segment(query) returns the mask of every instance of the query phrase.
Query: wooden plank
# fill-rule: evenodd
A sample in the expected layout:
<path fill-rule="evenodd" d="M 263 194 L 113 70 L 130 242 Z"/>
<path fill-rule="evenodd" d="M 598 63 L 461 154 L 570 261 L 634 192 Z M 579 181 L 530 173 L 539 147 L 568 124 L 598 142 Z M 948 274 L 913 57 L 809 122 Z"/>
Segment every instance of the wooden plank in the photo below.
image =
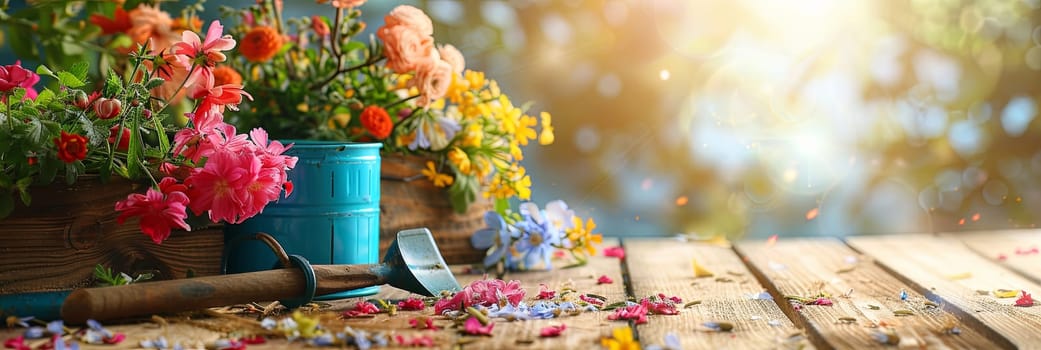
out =
<path fill-rule="evenodd" d="M 601 337 L 610 334 L 611 329 L 625 324 L 607 320 L 608 311 L 584 312 L 578 315 L 541 320 L 510 321 L 496 319 L 492 337 L 477 337 L 460 335 L 447 319 L 435 318 L 435 324 L 445 329 L 437 332 L 410 329 L 408 320 L 420 316 L 433 317 L 432 307 L 421 311 L 404 311 L 395 316 L 381 315 L 367 319 L 352 319 L 345 322 L 349 326 L 362 329 L 391 331 L 408 337 L 424 333 L 433 337 L 438 347 L 447 348 L 456 342 L 465 341 L 467 349 L 505 349 L 521 347 L 525 349 L 574 349 L 598 346 Z M 519 280 L 526 293 L 525 302 L 532 303 L 539 292 L 540 284 L 544 284 L 557 291 L 567 284 L 580 293 L 590 293 L 608 298 L 608 303 L 625 300 L 626 296 L 620 261 L 616 258 L 593 256 L 587 265 L 581 267 L 562 269 L 563 262 L 555 260 L 555 270 L 545 271 L 511 272 L 506 274 L 504 280 Z M 539 331 L 546 326 L 564 324 L 567 328 L 561 336 L 553 338 L 539 338 Z M 410 297 L 408 292 L 385 286 L 376 297 L 394 300 Z M 479 274 L 466 274 L 456 273 L 457 278 L 462 286 L 484 277 Z M 331 304 L 331 309 L 346 309 L 353 306 L 360 299 L 341 300 Z M 610 284 L 597 284 L 597 278 L 604 274 L 615 281 Z M 602 246 L 606 247 L 619 244 L 617 240 L 607 239 Z M 531 341 L 530 345 L 522 341 Z"/>
<path fill-rule="evenodd" d="M 984 257 L 1024 276 L 1036 283 L 1041 283 L 1041 254 L 1041 230 L 1005 230 L 999 231 L 942 234 L 942 237 L 961 240 L 972 250 Z"/>
<path fill-rule="evenodd" d="M 1022 290 L 1032 293 L 1041 292 L 1041 286 L 974 253 L 959 241 L 924 234 L 911 235 L 856 237 L 848 238 L 848 244 L 859 251 L 870 256 L 917 291 L 926 295 L 929 299 L 951 304 L 955 307 L 964 310 L 973 318 L 1002 336 L 1017 347 L 1037 347 L 1041 342 L 1041 306 L 1027 307 L 1013 307 L 1016 298 L 998 298 L 989 292 L 999 289 Z"/>
<path fill-rule="evenodd" d="M 677 333 L 684 349 L 717 349 L 721 348 L 750 349 L 774 348 L 788 344 L 782 343 L 799 340 L 788 336 L 800 332 L 788 317 L 781 311 L 773 300 L 751 300 L 748 295 L 760 293 L 763 289 L 732 249 L 716 245 L 660 239 L 656 240 L 625 240 L 627 268 L 635 297 L 641 298 L 660 293 L 682 297 L 685 303 L 699 299 L 701 304 L 680 310 L 678 315 L 651 316 L 647 323 L 637 328 L 642 344 L 661 344 L 666 333 Z M 703 322 L 724 321 L 734 325 L 733 332 L 704 332 Z M 692 263 L 693 258 L 701 265 L 714 273 L 714 277 L 695 278 Z"/>
<path fill-rule="evenodd" d="M 759 276 L 763 276 L 773 294 L 783 296 L 788 295 L 809 296 L 824 292 L 831 295 L 832 306 L 807 305 L 797 312 L 789 303 L 782 303 L 784 310 L 807 327 L 814 342 L 822 348 L 829 347 L 844 349 L 885 348 L 873 336 L 879 329 L 878 324 L 898 325 L 893 328 L 902 339 L 902 345 L 914 344 L 966 349 L 985 348 L 990 349 L 1000 347 L 975 329 L 960 326 L 961 335 L 948 335 L 941 330 L 958 317 L 952 312 L 925 305 L 926 299 L 911 287 L 859 255 L 839 240 L 830 238 L 810 239 L 785 239 L 773 244 L 765 242 L 743 242 L 737 245 L 738 252 L 750 262 Z M 894 316 L 894 310 L 912 310 L 913 316 Z M 902 289 L 908 292 L 907 301 L 901 300 L 899 296 Z M 870 309 L 869 305 L 878 306 L 877 310 Z M 845 317 L 853 318 L 849 321 L 841 321 Z M 843 295 L 853 290 L 847 298 Z"/>

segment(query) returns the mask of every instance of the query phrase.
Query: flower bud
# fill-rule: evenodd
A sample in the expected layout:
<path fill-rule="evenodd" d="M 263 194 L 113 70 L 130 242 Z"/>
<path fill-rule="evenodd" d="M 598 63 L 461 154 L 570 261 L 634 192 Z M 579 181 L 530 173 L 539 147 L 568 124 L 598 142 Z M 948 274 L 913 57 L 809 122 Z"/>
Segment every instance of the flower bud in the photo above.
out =
<path fill-rule="evenodd" d="M 122 127 L 118 125 L 115 125 L 110 128 L 110 134 L 107 140 L 109 143 L 114 145 L 118 151 L 127 151 L 129 144 L 130 136 L 130 131 L 128 128 Z"/>
<path fill-rule="evenodd" d="M 353 101 L 348 104 L 348 107 L 353 110 L 360 110 L 364 108 L 365 107 L 364 104 L 358 101 Z"/>
<path fill-rule="evenodd" d="M 94 110 L 98 118 L 103 119 L 111 119 L 117 117 L 121 112 L 121 101 L 117 99 L 103 98 L 103 97 L 97 99 L 94 104 Z"/>
<path fill-rule="evenodd" d="M 88 96 L 84 91 L 80 90 L 75 90 L 72 94 L 72 101 L 74 105 L 82 110 L 86 110 L 90 104 L 90 100 Z"/>
<path fill-rule="evenodd" d="M 131 101 L 131 106 L 134 107 L 138 107 L 140 104 L 140 100 L 136 98 L 132 100 Z"/>
<path fill-rule="evenodd" d="M 149 120 L 152 118 L 153 114 L 153 112 L 149 109 L 144 109 L 142 113 L 143 117 L 147 120 Z"/>

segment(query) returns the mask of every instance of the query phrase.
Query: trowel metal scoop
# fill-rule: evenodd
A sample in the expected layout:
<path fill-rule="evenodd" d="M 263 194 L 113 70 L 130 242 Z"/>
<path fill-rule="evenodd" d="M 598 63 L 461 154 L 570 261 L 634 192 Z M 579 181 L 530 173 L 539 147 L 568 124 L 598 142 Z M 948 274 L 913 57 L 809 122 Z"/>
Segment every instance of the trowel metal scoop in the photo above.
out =
<path fill-rule="evenodd" d="M 111 287 L 80 289 L 72 292 L 65 301 L 60 311 L 65 322 L 82 323 L 88 319 L 103 320 L 150 314 L 176 312 L 258 301 L 278 300 L 316 296 L 377 285 L 385 284 L 418 294 L 433 296 L 444 290 L 457 292 L 461 288 L 442 257 L 429 231 L 423 228 L 401 231 L 386 253 L 383 263 L 362 265 L 312 265 L 313 275 L 309 276 L 308 269 L 295 267 L 255 272 L 143 283 Z"/>

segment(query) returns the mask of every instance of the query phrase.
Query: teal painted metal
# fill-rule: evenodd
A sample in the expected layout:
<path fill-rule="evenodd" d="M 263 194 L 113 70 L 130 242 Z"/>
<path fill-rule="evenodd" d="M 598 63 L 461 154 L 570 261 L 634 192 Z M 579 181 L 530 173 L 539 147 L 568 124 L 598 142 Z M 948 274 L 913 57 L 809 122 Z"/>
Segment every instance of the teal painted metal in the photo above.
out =
<path fill-rule="evenodd" d="M 251 237 L 258 232 L 265 232 L 277 239 L 287 253 L 301 255 L 313 264 L 374 264 L 379 262 L 380 148 L 381 144 L 289 140 L 281 142 L 295 144 L 286 154 L 300 157 L 296 167 L 288 173 L 294 188 L 291 195 L 267 206 L 262 213 L 237 225 L 225 225 L 227 273 L 249 272 L 270 269 L 278 265 L 277 257 L 261 241 L 238 239 L 242 237 Z M 319 300 L 335 299 L 376 294 L 379 290 L 379 286 L 315 297 Z"/>
<path fill-rule="evenodd" d="M 61 306 L 65 299 L 71 292 L 71 290 L 62 290 L 60 291 L 36 292 L 14 294 L 0 295 L 0 315 L 5 317 L 10 316 L 17 316 L 21 317 L 32 316 L 38 319 L 48 321 L 61 319 Z"/>

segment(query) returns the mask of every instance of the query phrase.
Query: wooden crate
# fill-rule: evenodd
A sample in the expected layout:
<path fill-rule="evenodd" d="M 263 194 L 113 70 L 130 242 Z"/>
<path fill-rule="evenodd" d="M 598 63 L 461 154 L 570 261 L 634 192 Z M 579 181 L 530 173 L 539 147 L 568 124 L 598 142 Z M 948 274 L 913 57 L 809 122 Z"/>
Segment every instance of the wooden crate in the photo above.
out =
<path fill-rule="evenodd" d="M 12 215 L 0 221 L 0 294 L 61 290 L 87 286 L 91 283 L 94 268 L 98 264 L 133 275 L 137 273 L 153 272 L 156 279 L 183 278 L 191 274 L 197 276 L 218 274 L 223 245 L 223 235 L 220 226 L 206 227 L 190 232 L 176 231 L 159 246 L 140 231 L 136 219 L 120 226 L 116 221 L 115 202 L 144 187 L 136 183 L 117 180 L 103 184 L 95 178 L 82 178 L 74 186 L 54 185 L 32 189 L 33 201 L 31 207 L 16 207 Z"/>

